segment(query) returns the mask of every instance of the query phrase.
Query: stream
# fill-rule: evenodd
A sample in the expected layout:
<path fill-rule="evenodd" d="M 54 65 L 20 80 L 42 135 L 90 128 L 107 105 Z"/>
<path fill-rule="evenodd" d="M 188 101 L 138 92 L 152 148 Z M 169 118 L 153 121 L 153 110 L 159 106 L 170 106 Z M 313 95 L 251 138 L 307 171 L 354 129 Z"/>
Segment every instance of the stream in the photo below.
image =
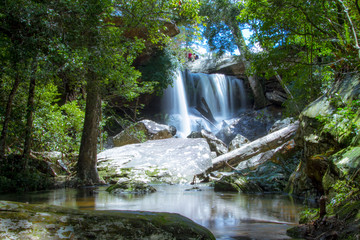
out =
<path fill-rule="evenodd" d="M 201 190 L 188 190 L 194 187 L 191 185 L 153 185 L 158 190 L 155 193 L 143 195 L 135 195 L 131 194 L 123 195 L 114 195 L 110 194 L 105 191 L 106 187 L 77 189 L 60 189 L 42 192 L 18 194 L 4 194 L 0 196 L 1 200 L 6 200 L 42 204 L 50 204 L 86 210 L 135 210 L 178 213 L 187 217 L 211 230 L 217 239 L 292 239 L 285 234 L 287 229 L 298 223 L 298 214 L 302 207 L 301 203 L 286 195 L 274 194 L 249 194 L 221 192 L 214 192 L 212 188 L 205 185 L 196 185 Z"/>

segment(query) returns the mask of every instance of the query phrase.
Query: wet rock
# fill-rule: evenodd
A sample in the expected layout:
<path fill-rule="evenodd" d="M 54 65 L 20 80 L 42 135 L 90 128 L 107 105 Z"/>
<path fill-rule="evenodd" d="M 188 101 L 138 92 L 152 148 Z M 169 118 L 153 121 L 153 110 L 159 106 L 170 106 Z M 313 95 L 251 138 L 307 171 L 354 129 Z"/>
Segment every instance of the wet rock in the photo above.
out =
<path fill-rule="evenodd" d="M 139 144 L 133 144 L 106 150 L 98 155 L 98 170 L 104 177 L 111 176 L 134 178 L 132 174 L 135 170 L 140 174 L 134 179 L 149 182 L 156 177 L 159 182 L 165 177 L 172 177 L 174 182 L 191 182 L 194 175 L 202 173 L 212 164 L 211 159 L 211 152 L 208 144 L 205 139 L 192 139 L 170 138 L 159 140 L 152 140 Z"/>
<path fill-rule="evenodd" d="M 142 120 L 127 128 L 117 135 L 113 137 L 113 143 L 115 147 L 123 146 L 129 144 L 140 143 L 149 140 L 163 139 L 170 138 L 174 136 L 174 127 L 156 123 L 156 122 L 149 120 Z"/>
<path fill-rule="evenodd" d="M 239 175 L 235 173 L 234 174 L 222 176 L 219 180 L 214 182 L 214 190 L 217 191 L 228 191 L 237 192 L 250 193 L 254 193 L 263 192 L 263 190 L 255 183 L 248 179 L 244 176 Z"/>
<path fill-rule="evenodd" d="M 156 192 L 156 189 L 148 184 L 140 181 L 121 180 L 116 183 L 116 184 L 111 186 L 106 189 L 109 193 L 116 194 L 144 194 Z"/>
<path fill-rule="evenodd" d="M 4 201 L 0 201 L 0 239 L 90 239 L 108 240 L 119 239 L 216 239 L 209 230 L 178 214 L 166 213 L 160 213 L 133 211 L 84 211 L 56 206 L 36 205 Z"/>
<path fill-rule="evenodd" d="M 250 142 L 247 138 L 239 134 L 237 134 L 235 138 L 230 142 L 229 147 L 229 151 L 231 151 L 241 147 L 242 146 Z"/>
<path fill-rule="evenodd" d="M 203 129 L 199 132 L 193 132 L 187 137 L 190 138 L 204 138 L 207 142 L 209 144 L 210 148 L 211 151 L 216 152 L 216 155 L 219 156 L 223 154 L 228 152 L 228 150 L 227 145 L 210 132 Z"/>

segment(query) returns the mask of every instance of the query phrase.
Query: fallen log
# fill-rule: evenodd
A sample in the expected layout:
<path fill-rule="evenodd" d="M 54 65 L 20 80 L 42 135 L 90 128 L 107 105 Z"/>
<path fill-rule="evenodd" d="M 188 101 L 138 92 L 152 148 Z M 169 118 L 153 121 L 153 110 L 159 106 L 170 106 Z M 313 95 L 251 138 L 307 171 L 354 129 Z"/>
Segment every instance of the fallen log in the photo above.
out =
<path fill-rule="evenodd" d="M 255 156 L 269 151 L 270 150 L 275 149 L 279 147 L 288 141 L 293 138 L 299 126 L 299 122 L 298 121 L 288 126 L 254 141 L 244 145 L 239 148 L 224 154 L 217 157 L 212 160 L 212 167 L 208 168 L 205 172 L 207 174 L 214 171 L 230 166 L 237 166 L 240 162 L 245 161 Z"/>

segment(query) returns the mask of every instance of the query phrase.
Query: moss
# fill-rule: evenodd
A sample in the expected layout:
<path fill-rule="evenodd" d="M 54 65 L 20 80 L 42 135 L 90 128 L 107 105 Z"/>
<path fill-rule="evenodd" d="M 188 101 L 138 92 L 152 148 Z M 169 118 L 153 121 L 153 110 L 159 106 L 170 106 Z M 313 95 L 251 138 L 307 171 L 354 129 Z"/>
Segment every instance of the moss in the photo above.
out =
<path fill-rule="evenodd" d="M 147 170 L 145 172 L 146 175 L 150 177 L 157 177 L 160 172 L 160 169 L 155 168 L 153 171 Z"/>
<path fill-rule="evenodd" d="M 14 231 L 10 229 L 6 232 L 0 232 L 1 237 L 7 239 L 12 238 L 9 236 L 15 236 L 22 239 L 34 239 L 38 236 L 42 239 L 61 239 L 61 236 L 76 239 L 215 239 L 213 235 L 205 228 L 178 214 L 143 212 L 136 211 L 132 212 L 128 211 L 84 211 L 54 206 L 38 205 L 34 205 L 2 201 L 0 207 L 0 219 L 9 219 L 16 223 L 20 220 L 25 219 L 33 224 L 32 230 L 27 232 Z"/>

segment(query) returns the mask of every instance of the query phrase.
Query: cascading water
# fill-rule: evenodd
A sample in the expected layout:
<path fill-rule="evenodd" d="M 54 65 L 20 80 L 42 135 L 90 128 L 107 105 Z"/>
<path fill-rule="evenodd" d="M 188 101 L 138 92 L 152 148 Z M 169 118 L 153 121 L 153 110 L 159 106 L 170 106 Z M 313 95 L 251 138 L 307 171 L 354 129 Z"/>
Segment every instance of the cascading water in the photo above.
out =
<path fill-rule="evenodd" d="M 243 81 L 231 76 L 226 76 L 222 74 L 211 74 L 182 72 L 178 71 L 173 86 L 168 88 L 165 92 L 163 99 L 163 112 L 168 115 L 167 124 L 175 126 L 179 137 L 186 137 L 193 131 L 199 131 L 205 129 L 213 132 L 220 129 L 222 121 L 230 119 L 237 113 L 246 107 L 246 94 L 243 85 Z"/>
<path fill-rule="evenodd" d="M 187 134 L 191 132 L 190 119 L 188 111 L 188 105 L 187 101 L 185 88 L 183 78 L 184 80 L 183 73 L 180 71 L 176 72 L 173 87 L 169 87 L 166 91 L 164 95 L 165 102 L 164 103 L 166 111 L 170 116 L 170 122 L 176 127 L 179 137 L 183 137 L 185 138 Z"/>

